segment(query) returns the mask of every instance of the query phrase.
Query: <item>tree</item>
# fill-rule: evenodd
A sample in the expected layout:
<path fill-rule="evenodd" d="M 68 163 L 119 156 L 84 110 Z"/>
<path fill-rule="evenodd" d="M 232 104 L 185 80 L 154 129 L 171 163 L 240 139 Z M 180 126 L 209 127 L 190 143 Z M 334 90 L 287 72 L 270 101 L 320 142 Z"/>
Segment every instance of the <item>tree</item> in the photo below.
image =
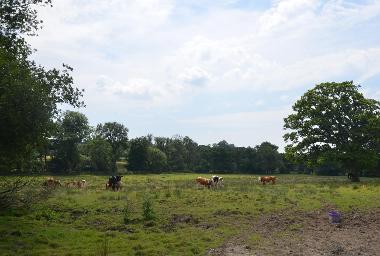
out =
<path fill-rule="evenodd" d="M 97 126 L 95 134 L 101 138 L 106 139 L 104 140 L 108 141 L 112 148 L 112 154 L 113 170 L 116 170 L 116 161 L 121 157 L 123 153 L 126 149 L 128 145 L 128 128 L 127 128 L 122 124 L 115 122 L 108 122 L 104 124 L 105 125 L 100 124 Z"/>
<path fill-rule="evenodd" d="M 236 163 L 234 161 L 235 146 L 233 144 L 229 144 L 227 141 L 223 140 L 218 143 L 213 145 L 212 150 L 212 160 L 213 168 L 214 168 L 219 171 L 236 171 L 237 169 Z"/>
<path fill-rule="evenodd" d="M 167 167 L 167 158 L 164 152 L 163 153 L 160 149 L 151 146 L 147 148 L 147 152 L 146 167 L 149 171 L 157 172 L 162 171 Z"/>
<path fill-rule="evenodd" d="M 288 158 L 295 161 L 306 162 L 310 166 L 320 166 L 325 163 L 329 162 L 333 162 L 337 163 L 349 173 L 351 173 L 352 181 L 359 181 L 359 175 L 361 170 L 368 168 L 372 168 L 377 163 L 379 156 L 380 121 L 380 103 L 375 100 L 365 98 L 358 90 L 360 86 L 354 85 L 352 81 L 338 83 L 324 83 L 316 85 L 314 88 L 306 92 L 293 106 L 294 113 L 285 118 L 284 128 L 291 130 L 284 135 L 285 142 L 289 143 L 286 147 L 286 154 Z"/>
<path fill-rule="evenodd" d="M 83 92 L 73 87 L 73 80 L 70 75 L 71 67 L 65 65 L 62 71 L 57 69 L 47 70 L 30 60 L 31 48 L 24 39 L 23 35 L 35 35 L 42 22 L 37 17 L 36 6 L 50 4 L 51 1 L 39 0 L 26 1 L 22 0 L 2 0 L 0 4 L 0 163 L 0 171 L 7 171 L 15 168 L 21 170 L 27 168 L 30 162 L 34 160 L 37 151 L 43 151 L 53 129 L 53 119 L 59 115 L 58 104 L 67 103 L 78 108 L 84 104 L 79 100 Z"/>
<path fill-rule="evenodd" d="M 63 116 L 58 122 L 58 130 L 56 140 L 56 149 L 55 159 L 59 164 L 65 171 L 74 171 L 76 168 L 80 160 L 80 157 L 78 149 L 78 144 L 82 142 L 89 134 L 90 130 L 87 117 L 83 114 L 78 112 L 70 111 L 66 111 Z"/>
<path fill-rule="evenodd" d="M 112 154 L 112 147 L 108 141 L 98 137 L 95 138 L 86 142 L 85 149 L 86 152 L 90 158 L 91 163 L 91 167 L 96 171 L 106 172 L 110 172 L 114 170 L 113 167 L 114 161 L 113 163 Z"/>
<path fill-rule="evenodd" d="M 137 138 L 131 140 L 130 143 L 130 147 L 128 157 L 128 170 L 137 171 L 142 171 L 147 170 L 148 148 L 148 147 L 152 145 L 152 136 L 145 136 Z"/>
<path fill-rule="evenodd" d="M 281 156 L 278 151 L 278 146 L 272 144 L 268 142 L 264 142 L 260 144 L 261 145 L 255 147 L 256 152 L 256 156 L 255 158 L 256 162 L 256 166 L 259 172 L 263 173 L 270 174 L 275 170 L 281 168 L 283 164 L 281 160 Z"/>

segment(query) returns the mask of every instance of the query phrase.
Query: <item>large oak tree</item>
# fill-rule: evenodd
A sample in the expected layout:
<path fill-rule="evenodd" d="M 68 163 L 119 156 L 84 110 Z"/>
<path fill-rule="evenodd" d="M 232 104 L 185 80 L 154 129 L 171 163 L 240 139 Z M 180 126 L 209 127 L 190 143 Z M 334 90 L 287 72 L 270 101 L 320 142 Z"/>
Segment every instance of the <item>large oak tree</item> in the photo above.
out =
<path fill-rule="evenodd" d="M 379 157 L 380 119 L 380 103 L 375 100 L 366 98 L 358 90 L 359 86 L 350 81 L 339 83 L 325 83 L 319 84 L 304 94 L 293 106 L 294 113 L 285 118 L 284 128 L 289 130 L 283 137 L 287 143 L 286 150 L 287 157 L 293 160 L 307 163 L 311 166 L 319 166 L 327 162 L 334 162 L 338 164 L 348 172 L 353 181 L 359 181 L 359 175 L 361 170 L 372 168 L 377 164 Z"/>

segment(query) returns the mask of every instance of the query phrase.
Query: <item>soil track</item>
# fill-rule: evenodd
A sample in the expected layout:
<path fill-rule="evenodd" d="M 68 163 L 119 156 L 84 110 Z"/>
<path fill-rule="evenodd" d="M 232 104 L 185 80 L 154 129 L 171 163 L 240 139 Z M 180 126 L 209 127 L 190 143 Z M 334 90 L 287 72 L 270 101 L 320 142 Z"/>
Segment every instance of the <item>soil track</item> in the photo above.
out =
<path fill-rule="evenodd" d="M 252 222 L 248 230 L 226 242 L 219 248 L 209 250 L 208 255 L 218 256 L 237 255 L 343 255 L 347 256 L 360 255 L 380 255 L 380 209 L 373 209 L 366 212 L 354 210 L 344 213 L 341 224 L 330 224 L 327 214 L 327 209 L 307 213 L 303 212 L 293 212 L 289 210 L 274 214 L 259 217 Z"/>

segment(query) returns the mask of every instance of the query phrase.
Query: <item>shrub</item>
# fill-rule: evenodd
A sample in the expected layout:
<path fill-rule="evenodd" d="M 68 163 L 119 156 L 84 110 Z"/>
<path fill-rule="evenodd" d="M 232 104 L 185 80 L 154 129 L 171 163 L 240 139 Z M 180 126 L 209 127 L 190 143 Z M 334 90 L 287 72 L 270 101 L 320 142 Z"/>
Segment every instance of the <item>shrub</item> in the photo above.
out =
<path fill-rule="evenodd" d="M 143 219 L 146 220 L 151 220 L 155 219 L 155 213 L 153 209 L 153 204 L 151 200 L 151 199 L 146 197 L 143 201 Z"/>
<path fill-rule="evenodd" d="M 132 219 L 133 207 L 131 203 L 132 202 L 127 202 L 127 204 L 123 210 L 123 218 L 124 224 L 129 224 Z"/>

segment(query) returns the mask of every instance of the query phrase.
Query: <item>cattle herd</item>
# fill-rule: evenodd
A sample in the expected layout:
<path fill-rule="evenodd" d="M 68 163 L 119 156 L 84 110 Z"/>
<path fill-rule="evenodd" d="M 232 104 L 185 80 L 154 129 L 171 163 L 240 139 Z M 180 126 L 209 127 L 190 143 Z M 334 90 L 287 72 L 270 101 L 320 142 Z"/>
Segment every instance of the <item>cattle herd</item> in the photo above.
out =
<path fill-rule="evenodd" d="M 208 188 L 217 188 L 223 186 L 223 177 L 215 176 L 215 175 L 210 178 L 210 179 L 202 177 L 197 177 L 196 180 L 197 183 Z M 277 177 L 275 176 L 264 176 L 262 177 L 258 177 L 258 181 L 262 183 L 264 185 L 268 182 L 272 182 L 273 186 L 275 184 Z"/>
<path fill-rule="evenodd" d="M 223 187 L 223 181 L 224 181 L 223 177 L 213 175 L 210 179 L 202 177 L 196 177 L 196 181 L 198 184 L 208 188 L 214 188 Z M 120 175 L 110 176 L 106 185 L 106 190 L 110 190 L 117 191 L 121 189 L 122 185 L 121 178 L 124 176 Z M 86 180 L 75 180 L 69 181 L 64 183 L 66 188 L 85 188 L 87 183 Z M 62 186 L 61 182 L 53 177 L 48 177 L 43 183 L 44 188 L 56 188 Z M 264 176 L 257 179 L 264 185 L 267 183 L 272 182 L 272 184 L 275 184 L 277 176 Z"/>

